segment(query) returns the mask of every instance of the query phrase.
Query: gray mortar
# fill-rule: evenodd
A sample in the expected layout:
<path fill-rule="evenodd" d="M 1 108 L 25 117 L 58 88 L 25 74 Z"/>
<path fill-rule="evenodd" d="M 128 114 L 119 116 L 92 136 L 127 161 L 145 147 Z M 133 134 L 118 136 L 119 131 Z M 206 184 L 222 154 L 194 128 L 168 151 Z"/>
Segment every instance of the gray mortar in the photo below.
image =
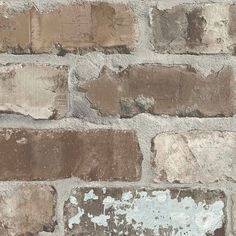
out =
<path fill-rule="evenodd" d="M 154 174 L 151 169 L 150 159 L 151 155 L 151 141 L 158 133 L 170 131 L 179 132 L 185 132 L 191 130 L 203 130 L 236 131 L 236 116 L 231 118 L 183 118 L 164 116 L 155 116 L 147 114 L 141 114 L 129 119 L 120 119 L 117 117 L 110 117 L 104 118 L 99 116 L 97 111 L 91 108 L 85 94 L 77 91 L 80 82 L 86 80 L 96 79 L 104 65 L 116 72 L 123 70 L 129 65 L 143 63 L 158 63 L 166 65 L 180 64 L 189 64 L 205 75 L 209 74 L 213 71 L 219 71 L 223 66 L 230 65 L 235 69 L 236 67 L 236 57 L 228 55 L 203 55 L 199 56 L 191 55 L 179 55 L 159 54 L 154 52 L 151 43 L 151 17 L 149 17 L 150 7 L 157 6 L 163 10 L 182 3 L 204 3 L 209 2 L 236 3 L 236 1 L 218 0 L 207 1 L 203 0 L 176 0 L 172 1 L 162 0 L 119 0 L 119 3 L 128 3 L 139 17 L 140 38 L 135 52 L 130 55 L 108 55 L 98 52 L 88 53 L 82 56 L 81 55 L 67 54 L 63 57 L 45 54 L 37 55 L 20 55 L 0 54 L 0 64 L 19 63 L 36 63 L 58 65 L 68 65 L 70 68 L 69 85 L 70 97 L 70 109 L 68 113 L 68 117 L 63 119 L 54 121 L 42 120 L 34 120 L 29 117 L 25 117 L 21 115 L 5 114 L 0 114 L 0 127 L 17 128 L 35 128 L 42 129 L 46 128 L 81 129 L 106 128 L 123 129 L 134 129 L 137 133 L 138 138 L 143 156 L 142 171 L 142 177 L 140 181 L 131 183 L 123 182 L 85 182 L 75 178 L 53 181 L 38 181 L 27 183 L 33 185 L 38 183 L 52 185 L 56 188 L 58 195 L 58 202 L 56 210 L 56 216 L 58 225 L 53 233 L 39 233 L 39 236 L 63 236 L 64 231 L 63 214 L 63 207 L 64 203 L 69 197 L 71 189 L 78 186 L 89 187 L 142 187 L 146 186 L 165 189 L 175 187 L 183 187 L 217 189 L 225 191 L 228 199 L 227 213 L 229 220 L 231 204 L 230 195 L 236 192 L 236 184 L 228 182 L 221 182 L 210 184 L 183 184 L 153 183 Z M 0 3 L 5 3 L 15 9 L 20 11 L 24 9 L 32 7 L 33 3 L 40 11 L 51 11 L 58 3 L 67 4 L 75 1 L 71 0 L 2 0 Z M 28 182 L 7 181 L 5 182 L 0 182 L 0 190 L 10 189 Z M 231 226 L 230 220 L 228 223 L 227 235 L 230 236 Z M 70 118 L 71 114 L 78 115 L 80 119 L 74 118 Z M 106 2 L 118 3 L 118 0 L 110 0 Z"/>

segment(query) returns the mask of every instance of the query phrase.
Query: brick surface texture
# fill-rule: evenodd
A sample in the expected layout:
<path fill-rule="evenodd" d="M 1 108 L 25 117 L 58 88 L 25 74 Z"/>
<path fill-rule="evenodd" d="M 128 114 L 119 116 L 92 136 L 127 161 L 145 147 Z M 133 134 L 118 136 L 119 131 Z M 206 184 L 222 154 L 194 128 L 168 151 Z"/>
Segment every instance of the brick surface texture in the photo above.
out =
<path fill-rule="evenodd" d="M 0 236 L 201 236 L 236 236 L 236 45 L 236 1 L 154 0 L 150 1 L 130 0 L 81 0 L 77 1 L 57 0 L 32 1 L 28 0 L 5 0 L 0 2 Z"/>
<path fill-rule="evenodd" d="M 56 224 L 54 217 L 55 214 L 56 196 L 55 190 L 52 187 L 44 185 L 32 186 L 26 186 L 28 185 L 18 187 L 12 190 L 1 191 L 0 200 L 0 219 L 1 221 L 0 232 L 2 236 L 15 235 L 34 235 L 42 231 L 48 232 L 52 232 Z"/>

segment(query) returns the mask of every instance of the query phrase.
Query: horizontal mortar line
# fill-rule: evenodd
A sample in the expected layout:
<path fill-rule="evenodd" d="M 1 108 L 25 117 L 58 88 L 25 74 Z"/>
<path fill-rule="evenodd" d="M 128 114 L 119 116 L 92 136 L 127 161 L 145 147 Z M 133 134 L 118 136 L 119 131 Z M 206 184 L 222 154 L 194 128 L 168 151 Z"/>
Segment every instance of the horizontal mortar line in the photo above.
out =
<path fill-rule="evenodd" d="M 56 64 L 60 63 L 71 64 L 72 60 L 76 60 L 74 62 L 85 59 L 89 60 L 88 56 L 91 55 L 97 56 L 95 55 L 103 56 L 106 60 L 106 58 L 111 59 L 119 57 L 119 58 L 136 59 L 141 63 L 142 60 L 152 62 L 156 61 L 156 62 L 160 61 L 164 59 L 168 59 L 173 60 L 177 58 L 185 60 L 182 61 L 188 61 L 188 59 L 195 59 L 200 61 L 204 58 L 205 59 L 214 59 L 215 62 L 222 59 L 222 63 L 227 63 L 228 61 L 232 61 L 236 62 L 236 56 L 229 54 L 201 54 L 197 55 L 193 54 L 167 54 L 157 53 L 151 50 L 146 50 L 144 51 L 138 51 L 132 54 L 106 54 L 99 52 L 89 52 L 83 55 L 68 53 L 63 57 L 52 54 L 42 53 L 44 54 L 9 54 L 5 53 L 0 55 L 0 64 L 17 63 L 43 63 Z M 129 64 L 133 64 L 131 61 Z"/>
<path fill-rule="evenodd" d="M 50 185 L 54 185 L 57 187 L 61 187 L 59 186 L 64 185 L 69 188 L 80 187 L 101 187 L 121 188 L 119 187 L 128 188 L 154 188 L 158 189 L 158 188 L 162 189 L 175 188 L 192 188 L 211 189 L 209 190 L 216 189 L 223 189 L 229 191 L 233 191 L 231 190 L 236 189 L 236 183 L 228 182 L 221 182 L 205 184 L 194 183 L 184 184 L 162 183 L 155 183 L 151 182 L 144 183 L 139 181 L 135 182 L 112 181 L 95 181 L 89 182 L 83 181 L 78 178 L 73 177 L 71 178 L 61 179 L 50 181 L 18 181 L 14 180 L 10 181 L 0 181 L 0 188 L 5 186 L 13 185 L 11 186 L 32 185 L 43 185 L 41 184 Z M 231 187 L 231 189 L 228 188 Z"/>
<path fill-rule="evenodd" d="M 218 117 L 212 118 L 184 117 L 160 116 L 148 114 L 140 114 L 131 118 L 115 118 L 114 120 L 108 119 L 106 121 L 110 123 L 97 122 L 97 123 L 87 120 L 81 119 L 75 117 L 71 117 L 65 118 L 58 120 L 36 120 L 32 118 L 26 117 L 23 115 L 5 114 L 0 116 L 0 128 L 24 128 L 33 128 L 44 129 L 49 127 L 54 128 L 87 128 L 86 125 L 96 127 L 100 127 L 123 128 L 121 127 L 127 128 L 132 122 L 136 122 L 141 121 L 144 119 L 151 120 L 157 122 L 169 122 L 170 124 L 173 122 L 193 122 L 193 124 L 202 128 L 212 122 L 220 121 L 230 125 L 232 121 L 235 122 L 235 131 L 236 129 L 236 117 Z M 150 126 L 154 125 L 150 122 Z M 198 121 L 201 123 L 194 123 Z M 40 126 L 34 126 L 38 124 Z M 69 126 L 73 124 L 73 127 Z M 39 127 L 43 125 L 45 127 Z M 132 129 L 132 126 L 129 128 Z"/>
<path fill-rule="evenodd" d="M 118 0 L 120 1 L 114 0 L 80 0 L 76 2 L 100 2 L 118 3 L 133 3 L 136 5 L 145 5 L 149 6 L 155 4 L 161 3 L 162 2 L 166 3 L 166 0 L 153 0 L 147 1 L 144 3 L 139 3 L 139 1 L 135 0 Z M 236 0 L 227 1 L 223 0 L 197 0 L 199 1 L 193 0 L 179 0 L 181 1 L 176 0 L 178 1 L 173 1 L 165 5 L 168 5 L 178 4 L 185 3 L 192 3 L 196 4 L 201 3 L 222 3 L 226 4 L 229 3 L 236 2 Z M 31 0 L 21 0 L 21 4 L 31 4 L 40 5 L 47 4 L 48 2 L 48 0 L 40 0 L 40 2 Z M 74 0 L 69 1 L 67 0 L 51 0 L 51 4 L 55 5 L 56 4 L 69 4 L 75 2 L 77 1 L 76 0 L 72 1 Z M 13 4 L 17 4 L 20 2 L 17 0 L 6 0 L 4 2 Z"/>

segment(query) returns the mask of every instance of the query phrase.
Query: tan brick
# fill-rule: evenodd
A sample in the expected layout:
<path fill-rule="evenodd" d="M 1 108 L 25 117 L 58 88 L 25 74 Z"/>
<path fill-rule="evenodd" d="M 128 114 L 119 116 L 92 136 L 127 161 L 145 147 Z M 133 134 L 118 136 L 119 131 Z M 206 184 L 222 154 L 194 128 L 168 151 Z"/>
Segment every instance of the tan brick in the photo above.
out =
<path fill-rule="evenodd" d="M 161 53 L 196 53 L 205 54 L 226 53 L 235 54 L 236 36 L 234 21 L 235 5 L 223 4 L 217 4 L 185 4 L 176 6 L 170 9 L 162 10 L 155 8 L 151 12 L 152 17 L 153 43 L 156 50 Z"/>
<path fill-rule="evenodd" d="M 162 181 L 186 183 L 195 183 L 199 182 L 204 183 L 209 183 L 216 182 L 221 180 L 226 181 L 231 181 L 235 182 L 236 178 L 236 133 L 232 132 L 206 131 L 192 131 L 185 133 L 163 133 L 156 136 L 153 141 L 153 150 L 154 154 L 153 161 L 154 169 L 157 176 L 156 181 Z"/>
<path fill-rule="evenodd" d="M 23 186 L 17 187 L 13 190 L 1 191 L 0 196 L 0 232 L 1 236 L 26 236 L 35 235 L 39 232 L 44 231 L 49 232 L 53 232 L 56 222 L 54 218 L 56 199 L 56 195 L 55 191 L 52 187 L 44 185 L 37 185 L 33 186 L 21 185 Z"/>
<path fill-rule="evenodd" d="M 63 67 L 58 67 L 46 65 L 39 65 L 31 64 L 23 65 L 17 64 L 19 65 L 0 66 L 0 112 L 13 112 L 25 115 L 29 115 L 34 118 L 39 119 L 54 119 L 63 117 L 66 114 L 68 107 L 67 103 L 68 91 L 67 79 L 68 75 L 67 69 Z"/>
<path fill-rule="evenodd" d="M 82 82 L 80 83 L 79 90 L 86 93 L 87 98 L 90 102 L 92 107 L 98 110 L 103 115 L 115 115 L 120 114 L 121 117 L 131 117 L 139 113 L 146 112 L 154 114 L 166 114 L 170 115 L 207 117 L 220 116 L 231 116 L 236 113 L 236 94 L 235 87 L 236 81 L 231 67 L 225 67 L 219 71 L 211 74 L 207 76 L 203 76 L 200 72 L 188 66 L 166 66 L 155 64 L 143 64 L 141 65 L 132 65 L 121 72 L 116 73 L 107 68 L 103 69 L 98 79 Z"/>
<path fill-rule="evenodd" d="M 89 1 L 84 3 L 78 3 L 70 5 L 59 5 L 49 12 L 40 12 L 34 7 L 30 10 L 26 10 L 20 13 L 12 12 L 6 16 L 1 16 L 0 21 L 0 34 L 1 51 L 6 51 L 10 48 L 12 52 L 25 52 L 29 50 L 34 53 L 45 53 L 57 50 L 58 55 L 63 55 L 66 51 L 75 52 L 79 49 L 92 50 L 96 49 L 103 50 L 107 52 L 116 52 L 127 53 L 134 49 L 137 39 L 137 21 L 133 11 L 127 5 L 121 4 L 95 3 Z"/>
<path fill-rule="evenodd" d="M 224 194 L 220 191 L 213 191 L 197 189 L 168 189 L 134 188 L 81 188 L 73 189 L 69 198 L 64 207 L 65 236 L 80 235 L 88 235 L 92 236 L 103 235 L 105 231 L 107 235 L 137 235 L 150 236 L 157 235 L 161 236 L 174 235 L 179 235 L 204 236 L 208 235 L 221 236 L 226 236 L 224 228 L 224 223 L 226 216 L 224 209 L 226 203 Z"/>
<path fill-rule="evenodd" d="M 123 131 L 107 129 L 84 130 L 76 131 L 60 129 L 56 130 L 12 129 L 0 129 L 0 180 L 46 180 L 66 178 L 74 176 L 86 180 L 115 180 L 134 181 L 140 179 L 141 171 L 141 162 L 142 158 L 137 139 L 135 133 L 131 131 Z"/>

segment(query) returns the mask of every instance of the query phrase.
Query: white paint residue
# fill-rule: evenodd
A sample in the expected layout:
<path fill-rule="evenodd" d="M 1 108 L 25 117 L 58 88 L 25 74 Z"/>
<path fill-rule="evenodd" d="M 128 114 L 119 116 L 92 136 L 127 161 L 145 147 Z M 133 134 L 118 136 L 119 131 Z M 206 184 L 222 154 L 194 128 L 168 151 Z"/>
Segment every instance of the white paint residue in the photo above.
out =
<path fill-rule="evenodd" d="M 98 196 L 94 194 L 94 190 L 90 190 L 89 192 L 84 194 L 84 201 L 93 200 L 97 200 L 98 198 Z"/>
<path fill-rule="evenodd" d="M 93 216 L 95 217 L 91 218 L 91 222 L 92 222 L 100 226 L 102 226 L 107 227 L 108 225 L 107 220 L 111 218 L 109 217 L 111 216 L 102 214 L 98 216 Z"/>
<path fill-rule="evenodd" d="M 193 235 L 204 236 L 208 233 L 213 233 L 216 229 L 221 228 L 224 217 L 223 210 L 225 204 L 221 201 L 217 201 L 210 205 L 201 202 L 197 203 L 190 197 L 186 197 L 180 200 L 171 198 L 170 191 L 166 190 L 167 191 L 153 191 L 150 197 L 146 191 L 138 192 L 137 194 L 138 198 L 133 198 L 131 192 L 127 192 L 123 194 L 121 200 L 116 200 L 108 195 L 103 201 L 104 211 L 105 213 L 107 209 L 114 211 L 114 221 L 117 226 L 122 226 L 130 225 L 141 234 L 147 229 L 152 230 L 156 236 L 160 236 L 159 229 L 162 228 L 167 229 L 169 228 L 176 229 L 175 236 L 188 235 Z M 110 215 L 101 215 L 100 218 L 92 221 L 100 222 L 104 219 L 109 219 Z M 121 222 L 123 217 L 125 217 L 125 221 Z"/>
<path fill-rule="evenodd" d="M 122 200 L 127 201 L 133 198 L 133 194 L 129 191 L 130 192 L 124 192 L 122 195 Z"/>
<path fill-rule="evenodd" d="M 68 227 L 71 229 L 72 229 L 74 224 L 80 224 L 81 218 L 84 214 L 84 210 L 79 208 L 78 206 L 78 213 L 76 215 L 69 219 L 68 223 Z"/>
<path fill-rule="evenodd" d="M 70 196 L 69 199 L 70 203 L 74 205 L 78 205 L 78 201 L 77 200 L 74 196 Z"/>
<path fill-rule="evenodd" d="M 15 141 L 19 144 L 27 144 L 27 139 L 23 137 L 20 139 Z"/>

